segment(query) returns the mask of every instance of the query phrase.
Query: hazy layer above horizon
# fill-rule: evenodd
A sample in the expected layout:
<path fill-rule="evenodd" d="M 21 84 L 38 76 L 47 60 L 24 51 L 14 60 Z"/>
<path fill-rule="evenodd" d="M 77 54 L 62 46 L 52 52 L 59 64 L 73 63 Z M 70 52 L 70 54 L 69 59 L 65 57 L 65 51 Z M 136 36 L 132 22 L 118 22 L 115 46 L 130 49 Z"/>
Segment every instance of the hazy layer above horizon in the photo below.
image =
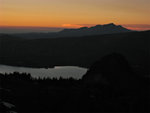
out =
<path fill-rule="evenodd" d="M 12 27 L 14 26 L 10 27 L 2 27 L 4 26 L 0 27 L 0 33 L 6 33 L 10 34 L 15 33 L 26 33 L 39 32 L 43 33 L 52 32 L 57 32 L 62 30 L 65 28 L 61 28 L 47 27 Z"/>
<path fill-rule="evenodd" d="M 18 27 L 14 26 L 6 26 L 8 27 L 4 26 L 0 26 L 0 33 L 5 33 L 9 34 L 18 33 L 26 33 L 39 32 L 43 33 L 54 32 L 58 32 L 66 28 L 75 28 L 70 26 L 66 27 L 32 27 L 28 26 L 30 27 L 16 26 Z M 139 31 L 150 30 L 150 25 L 141 24 L 137 25 L 139 24 L 136 25 L 132 24 L 126 24 L 122 25 L 122 26 L 128 29 L 135 30 Z M 95 25 L 93 24 L 89 25 L 85 25 L 86 27 L 90 27 Z M 83 26 L 84 25 L 80 26 L 83 27 Z M 78 29 L 80 27 L 79 25 Z"/>

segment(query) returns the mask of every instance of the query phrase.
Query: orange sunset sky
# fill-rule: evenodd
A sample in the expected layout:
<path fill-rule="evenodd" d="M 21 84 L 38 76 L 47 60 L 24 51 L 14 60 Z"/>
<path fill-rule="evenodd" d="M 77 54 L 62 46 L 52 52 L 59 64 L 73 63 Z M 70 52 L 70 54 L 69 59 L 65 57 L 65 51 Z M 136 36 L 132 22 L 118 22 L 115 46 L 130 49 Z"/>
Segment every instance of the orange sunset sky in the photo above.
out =
<path fill-rule="evenodd" d="M 76 28 L 84 26 L 91 26 L 97 24 L 101 24 L 114 23 L 118 25 L 123 25 L 123 26 L 131 29 L 140 30 L 146 30 L 150 29 L 150 0 L 0 0 L 0 26 L 6 27 L 15 26 L 32 26 L 37 27 L 35 26 L 42 27 L 63 27 Z"/>

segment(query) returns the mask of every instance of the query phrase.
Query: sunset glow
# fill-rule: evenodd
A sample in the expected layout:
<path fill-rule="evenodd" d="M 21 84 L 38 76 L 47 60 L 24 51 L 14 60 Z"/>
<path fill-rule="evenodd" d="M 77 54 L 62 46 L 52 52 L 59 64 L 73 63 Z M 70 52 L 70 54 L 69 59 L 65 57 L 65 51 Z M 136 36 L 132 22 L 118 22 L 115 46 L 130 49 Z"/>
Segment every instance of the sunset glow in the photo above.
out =
<path fill-rule="evenodd" d="M 78 28 L 84 26 L 89 26 L 99 24 L 103 24 L 112 23 L 112 22 L 118 25 L 122 25 L 130 29 L 139 30 L 146 30 L 150 29 L 150 0 L 0 0 L 0 26 L 24 26 L 45 27 L 57 27 Z"/>

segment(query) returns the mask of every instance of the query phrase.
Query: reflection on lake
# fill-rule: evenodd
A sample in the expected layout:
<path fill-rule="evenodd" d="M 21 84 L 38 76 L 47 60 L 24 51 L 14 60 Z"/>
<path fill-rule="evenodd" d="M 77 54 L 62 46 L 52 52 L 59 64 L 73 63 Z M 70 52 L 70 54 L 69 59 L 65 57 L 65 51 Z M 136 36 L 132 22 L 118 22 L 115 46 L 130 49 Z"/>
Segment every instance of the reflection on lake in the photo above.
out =
<path fill-rule="evenodd" d="M 7 73 L 18 72 L 22 73 L 23 72 L 30 73 L 32 77 L 38 78 L 39 77 L 43 78 L 44 77 L 48 77 L 52 78 L 54 77 L 58 78 L 61 77 L 66 78 L 71 77 L 79 79 L 80 78 L 88 71 L 86 70 L 88 69 L 74 66 L 59 66 L 59 67 L 44 69 L 46 68 L 32 68 L 20 67 L 12 66 L 0 65 L 0 73 Z"/>

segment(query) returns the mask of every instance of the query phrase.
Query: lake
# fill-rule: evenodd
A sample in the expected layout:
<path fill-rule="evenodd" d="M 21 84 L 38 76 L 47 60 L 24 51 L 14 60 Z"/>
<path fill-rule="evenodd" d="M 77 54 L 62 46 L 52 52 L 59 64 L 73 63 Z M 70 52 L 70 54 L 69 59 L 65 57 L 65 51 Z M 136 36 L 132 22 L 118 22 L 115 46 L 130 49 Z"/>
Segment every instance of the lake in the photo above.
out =
<path fill-rule="evenodd" d="M 88 69 L 74 66 L 57 66 L 53 68 L 47 68 L 49 69 L 41 68 L 36 68 L 20 67 L 14 66 L 0 65 L 0 73 L 9 73 L 18 72 L 22 73 L 23 72 L 30 73 L 32 77 L 36 78 L 40 77 L 42 78 L 44 77 L 55 78 L 53 77 L 57 78 L 61 77 L 66 78 L 72 77 L 78 79 L 79 79 L 88 71 L 86 70 Z"/>

